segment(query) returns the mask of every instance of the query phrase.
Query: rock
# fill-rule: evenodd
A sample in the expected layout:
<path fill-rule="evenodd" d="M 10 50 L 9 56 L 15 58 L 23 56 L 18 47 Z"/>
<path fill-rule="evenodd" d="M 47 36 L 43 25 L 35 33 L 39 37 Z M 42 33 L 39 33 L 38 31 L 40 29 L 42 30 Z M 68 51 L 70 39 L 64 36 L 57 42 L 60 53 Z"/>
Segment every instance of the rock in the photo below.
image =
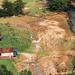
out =
<path fill-rule="evenodd" d="M 39 43 L 41 40 L 41 38 L 37 39 L 39 40 L 33 40 L 32 43 Z"/>
<path fill-rule="evenodd" d="M 23 9 L 27 10 L 30 8 L 26 7 Z"/>
<path fill-rule="evenodd" d="M 13 18 L 17 16 L 14 16 L 16 15 L 12 16 Z"/>
<path fill-rule="evenodd" d="M 38 45 L 34 46 L 38 49 L 40 49 L 40 46 Z"/>

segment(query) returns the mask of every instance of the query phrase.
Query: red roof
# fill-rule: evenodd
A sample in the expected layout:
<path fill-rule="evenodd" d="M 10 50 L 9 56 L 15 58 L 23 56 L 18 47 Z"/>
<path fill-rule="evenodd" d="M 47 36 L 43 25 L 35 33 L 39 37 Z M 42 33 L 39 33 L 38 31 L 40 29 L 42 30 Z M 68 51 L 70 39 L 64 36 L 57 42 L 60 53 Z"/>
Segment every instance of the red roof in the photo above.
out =
<path fill-rule="evenodd" d="M 13 48 L 0 48 L 0 53 L 6 53 L 13 52 Z"/>

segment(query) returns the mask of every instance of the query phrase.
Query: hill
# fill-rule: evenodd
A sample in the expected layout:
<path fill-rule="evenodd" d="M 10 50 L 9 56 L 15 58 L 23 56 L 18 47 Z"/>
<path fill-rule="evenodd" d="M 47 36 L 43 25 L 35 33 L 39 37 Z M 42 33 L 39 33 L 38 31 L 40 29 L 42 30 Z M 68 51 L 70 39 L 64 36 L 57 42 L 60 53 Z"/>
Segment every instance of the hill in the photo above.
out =
<path fill-rule="evenodd" d="M 13 59 L 13 63 L 17 69 L 17 71 L 22 71 L 20 70 L 27 69 L 32 71 L 33 75 L 48 75 L 53 74 L 51 75 L 57 74 L 64 75 L 70 73 L 68 72 L 72 72 L 73 66 L 74 66 L 72 61 L 74 60 L 75 52 L 75 36 L 73 32 L 71 31 L 70 27 L 70 23 L 67 12 L 46 12 L 44 13 L 39 11 L 44 11 L 41 9 L 39 9 L 43 6 L 39 0 L 38 4 L 35 0 L 29 1 L 31 0 L 26 0 L 27 3 L 25 9 L 24 7 L 25 12 L 27 9 L 27 13 L 29 10 L 29 14 L 16 16 L 6 17 L 1 17 L 0 20 L 0 32 L 2 32 L 3 38 L 1 42 L 0 47 L 13 47 L 18 49 L 19 55 L 19 56 Z"/>

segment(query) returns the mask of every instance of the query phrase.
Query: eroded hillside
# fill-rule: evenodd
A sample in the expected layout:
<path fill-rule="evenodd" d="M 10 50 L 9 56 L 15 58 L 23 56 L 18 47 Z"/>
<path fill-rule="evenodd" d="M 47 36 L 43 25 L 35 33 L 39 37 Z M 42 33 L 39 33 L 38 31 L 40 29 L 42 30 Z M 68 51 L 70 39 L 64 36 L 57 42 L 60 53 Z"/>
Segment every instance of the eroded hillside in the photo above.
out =
<path fill-rule="evenodd" d="M 9 22 L 9 18 L 8 20 L 4 20 L 4 24 L 7 24 L 7 26 L 18 26 L 24 29 L 24 28 L 33 33 L 35 35 L 30 35 L 30 39 L 32 40 L 32 43 L 34 47 L 34 53 L 32 54 L 21 53 L 22 57 L 14 61 L 16 62 L 15 65 L 17 67 L 18 71 L 20 71 L 26 68 L 27 69 L 31 70 L 33 74 L 34 75 L 62 75 L 62 74 L 64 75 L 68 73 L 69 72 L 71 72 L 73 68 L 72 61 L 75 55 L 75 37 L 73 33 L 70 28 L 69 24 L 69 20 L 67 14 L 65 13 L 59 14 L 61 13 L 52 13 L 54 14 L 42 15 L 29 16 L 17 17 L 13 17 Z M 1 20 L 0 23 L 2 23 Z M 19 61 L 21 62 L 18 62 Z"/>
<path fill-rule="evenodd" d="M 15 26 L 19 26 L 23 28 L 27 29 L 35 35 L 30 37 L 33 37 L 31 38 L 32 42 L 36 48 L 36 46 L 39 48 L 43 50 L 55 50 L 53 49 L 62 50 L 60 49 L 65 50 L 65 49 L 68 50 L 72 50 L 74 46 L 74 44 L 71 44 L 75 42 L 71 40 L 75 40 L 74 37 L 74 35 L 71 30 L 69 24 L 69 20 L 66 13 L 61 13 L 63 14 L 57 13 L 53 13 L 55 14 L 47 15 L 43 15 L 29 16 L 17 17 L 13 17 L 13 18 L 9 20 L 9 19 L 4 21 L 3 23 L 7 24 L 8 25 Z M 2 23 L 1 20 L 0 23 Z"/>
<path fill-rule="evenodd" d="M 14 47 L 18 47 L 19 51 L 19 56 L 13 59 L 13 63 L 17 69 L 18 72 L 23 71 L 21 70 L 27 69 L 31 71 L 33 75 L 67 75 L 67 74 L 72 72 L 75 65 L 73 65 L 73 61 L 75 60 L 75 36 L 73 32 L 72 32 L 69 23 L 70 25 L 69 17 L 68 19 L 68 14 L 64 12 L 50 12 L 46 10 L 45 9 L 46 5 L 43 5 L 42 1 L 44 1 L 46 4 L 46 0 L 38 1 L 39 0 L 35 0 L 29 1 L 31 0 L 26 0 L 26 8 L 25 6 L 24 10 L 26 13 L 27 14 L 22 16 L 22 15 L 7 17 L 1 17 L 0 20 L 1 27 L 0 30 L 4 36 L 5 33 L 7 35 L 3 37 L 6 39 L 8 43 L 8 44 L 4 42 L 2 46 L 1 47 L 4 45 L 5 46 L 10 46 L 9 42 L 10 42 L 15 45 L 14 46 Z M 19 40 L 18 45 L 16 41 L 12 41 L 15 39 L 17 39 L 18 42 Z M 1 7 L 3 0 L 1 0 L 0 5 Z M 73 2 L 72 3 L 74 6 L 75 4 L 74 2 Z M 26 30 L 27 32 L 28 33 L 24 34 Z M 11 37 L 7 40 L 8 36 Z M 34 46 L 30 48 L 31 47 L 28 45 Z M 2 25 L 6 25 L 4 26 L 2 28 Z M 26 50 L 26 47 L 29 47 L 29 49 L 27 48 Z M 32 51 L 31 55 L 30 52 L 30 51 Z M 29 52 L 30 53 L 25 53 L 25 52 Z M 11 2 L 16 1 L 14 0 Z M 12 40 L 11 40 L 12 38 L 14 39 Z M 10 1 L 12 0 L 8 0 Z M 13 42 L 15 43 L 12 43 Z M 31 49 L 33 50 L 30 50 Z"/>

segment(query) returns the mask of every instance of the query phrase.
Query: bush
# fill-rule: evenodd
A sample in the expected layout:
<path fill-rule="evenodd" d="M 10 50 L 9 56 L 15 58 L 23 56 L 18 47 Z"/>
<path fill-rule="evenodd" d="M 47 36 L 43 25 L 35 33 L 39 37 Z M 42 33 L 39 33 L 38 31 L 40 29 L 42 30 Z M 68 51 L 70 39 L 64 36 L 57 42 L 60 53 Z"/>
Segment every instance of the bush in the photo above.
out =
<path fill-rule="evenodd" d="M 0 65 L 0 75 L 14 75 L 10 72 L 12 71 L 8 71 L 5 65 Z"/>
<path fill-rule="evenodd" d="M 71 5 L 71 4 L 70 0 L 48 0 L 48 5 L 50 10 L 54 11 L 55 10 L 61 11 L 65 11 L 69 9 Z"/>
<path fill-rule="evenodd" d="M 4 10 L 2 9 L 0 9 L 0 17 L 6 16 L 6 14 Z"/>
<path fill-rule="evenodd" d="M 9 0 L 4 0 L 3 3 L 2 7 L 5 14 L 3 15 L 6 16 L 10 16 L 14 15 L 14 11 L 15 13 L 14 8 L 14 4 L 8 1 Z"/>
<path fill-rule="evenodd" d="M 18 0 L 14 2 L 14 7 L 15 15 L 23 14 L 24 13 L 22 9 L 24 8 L 24 4 L 22 0 Z"/>
<path fill-rule="evenodd" d="M 20 75 L 32 75 L 32 74 L 29 70 L 28 72 L 25 68 L 25 70 L 21 71 Z"/>
<path fill-rule="evenodd" d="M 10 16 L 17 15 L 21 14 L 24 15 L 24 13 L 22 9 L 24 8 L 24 2 L 21 0 L 17 0 L 13 3 L 8 1 L 9 0 L 4 0 L 2 5 L 2 9 L 0 9 L 0 17 Z"/>

